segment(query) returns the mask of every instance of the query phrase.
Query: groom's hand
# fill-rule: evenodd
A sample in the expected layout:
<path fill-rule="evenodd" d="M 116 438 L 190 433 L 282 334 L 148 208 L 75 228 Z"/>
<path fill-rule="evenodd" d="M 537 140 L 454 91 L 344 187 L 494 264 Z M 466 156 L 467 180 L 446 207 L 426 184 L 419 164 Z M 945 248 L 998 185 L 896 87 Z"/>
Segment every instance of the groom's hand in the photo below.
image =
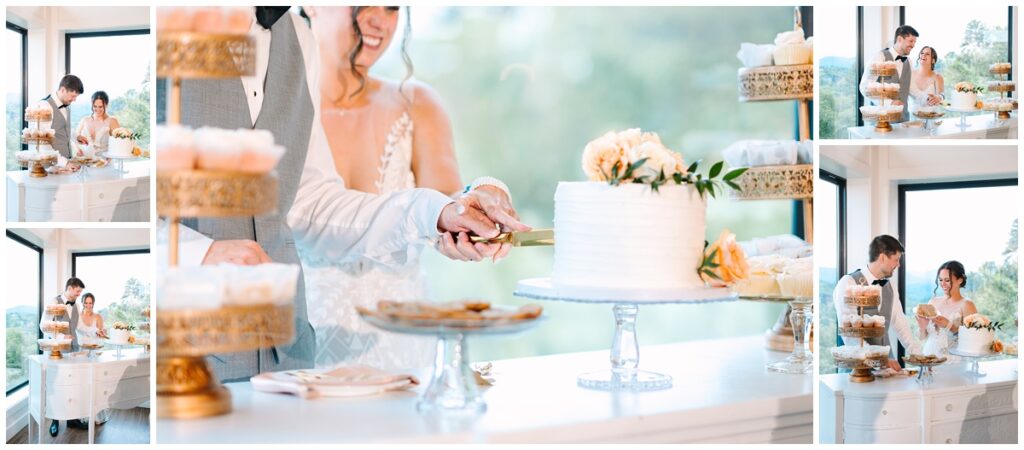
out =
<path fill-rule="evenodd" d="M 273 262 L 265 252 L 259 244 L 251 240 L 224 240 L 222 241 L 214 241 L 209 248 L 202 262 L 203 265 L 210 265 L 222 263 L 230 263 L 242 265 L 255 265 Z"/>
<path fill-rule="evenodd" d="M 902 368 L 899 363 L 899 362 L 893 359 L 889 359 L 888 362 L 888 367 L 893 370 L 898 372 L 902 370 Z"/>

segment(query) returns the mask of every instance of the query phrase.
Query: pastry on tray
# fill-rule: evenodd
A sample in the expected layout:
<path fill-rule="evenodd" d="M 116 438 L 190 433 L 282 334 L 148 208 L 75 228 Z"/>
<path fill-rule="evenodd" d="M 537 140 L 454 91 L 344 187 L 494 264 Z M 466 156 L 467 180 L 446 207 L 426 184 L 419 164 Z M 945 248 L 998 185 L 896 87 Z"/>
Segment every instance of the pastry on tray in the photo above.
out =
<path fill-rule="evenodd" d="M 513 321 L 534 319 L 540 316 L 543 309 L 537 305 L 525 305 L 516 309 L 494 308 L 488 301 L 474 300 L 469 300 L 440 303 L 424 302 L 401 302 L 389 300 L 380 300 L 375 311 L 362 307 L 356 307 L 360 313 L 366 315 L 384 316 L 391 319 L 424 321 L 445 320 L 494 322 L 501 321 Z"/>

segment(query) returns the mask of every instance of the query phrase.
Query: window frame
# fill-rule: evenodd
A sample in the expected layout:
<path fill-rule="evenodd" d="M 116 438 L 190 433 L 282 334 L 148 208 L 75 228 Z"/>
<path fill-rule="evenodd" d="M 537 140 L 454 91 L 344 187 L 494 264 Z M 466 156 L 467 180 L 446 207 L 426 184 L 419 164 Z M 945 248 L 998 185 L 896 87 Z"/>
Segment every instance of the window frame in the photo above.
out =
<path fill-rule="evenodd" d="M 77 274 L 78 258 L 81 257 L 104 256 L 112 256 L 134 254 L 150 254 L 151 252 L 149 248 L 138 248 L 136 249 L 113 250 L 101 251 L 92 251 L 72 252 L 71 257 L 71 276 L 76 278 Z"/>
<path fill-rule="evenodd" d="M 837 187 L 836 210 L 837 218 L 837 274 L 840 278 L 846 274 L 847 266 L 847 179 L 824 169 L 818 169 L 818 179 L 824 182 L 832 184 Z M 835 336 L 837 344 L 842 345 L 842 338 L 838 333 L 838 327 L 837 327 Z"/>
<path fill-rule="evenodd" d="M 21 73 L 22 77 L 21 98 L 22 108 L 28 107 L 28 47 L 27 28 L 22 27 L 6 20 L 6 30 L 17 32 L 21 35 Z M 22 114 L 22 129 L 27 127 L 28 123 Z M 21 150 L 28 150 L 27 144 L 21 143 Z M 29 170 L 23 167 L 22 170 Z"/>
<path fill-rule="evenodd" d="M 906 192 L 962 189 L 992 187 L 1019 187 L 1018 178 L 994 178 L 992 179 L 945 182 L 910 183 L 898 185 L 898 238 L 904 247 L 907 248 L 906 221 Z M 901 300 L 905 299 L 906 281 L 906 253 L 901 255 L 898 279 L 898 292 Z M 902 359 L 905 350 L 902 344 L 897 342 L 898 350 L 898 357 Z M 906 302 L 901 301 L 901 306 L 906 314 Z"/>
<path fill-rule="evenodd" d="M 64 49 L 65 65 L 65 74 L 71 74 L 71 65 L 72 43 L 73 39 L 84 38 L 107 37 L 143 35 L 151 35 L 151 28 L 132 29 L 111 31 L 85 32 L 69 32 L 65 33 L 65 45 Z"/>
<path fill-rule="evenodd" d="M 7 238 L 19 243 L 37 252 L 39 257 L 38 270 L 39 277 L 37 307 L 37 317 L 41 317 L 43 308 L 43 292 L 44 282 L 43 278 L 44 262 L 44 252 L 43 248 L 29 241 L 23 237 L 7 229 L 6 234 Z M 10 396 L 11 394 L 28 385 L 29 381 L 27 380 L 12 387 L 8 386 L 5 396 Z M 37 339 L 42 338 L 42 332 L 37 328 Z M 35 355 L 42 354 L 37 346 Z"/>

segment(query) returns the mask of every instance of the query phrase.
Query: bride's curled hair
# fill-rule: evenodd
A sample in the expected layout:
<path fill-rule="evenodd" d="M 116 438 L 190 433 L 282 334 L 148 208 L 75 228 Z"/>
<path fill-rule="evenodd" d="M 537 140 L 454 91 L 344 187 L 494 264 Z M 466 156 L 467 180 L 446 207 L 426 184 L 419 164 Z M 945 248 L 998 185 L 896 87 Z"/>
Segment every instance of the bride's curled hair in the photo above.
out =
<path fill-rule="evenodd" d="M 964 267 L 960 262 L 953 260 L 944 263 L 937 269 L 935 281 L 936 287 L 932 290 L 935 295 L 940 288 L 939 279 L 942 270 L 947 270 L 951 279 L 951 284 L 954 277 L 960 280 L 959 287 L 962 288 L 966 286 L 967 278 Z"/>

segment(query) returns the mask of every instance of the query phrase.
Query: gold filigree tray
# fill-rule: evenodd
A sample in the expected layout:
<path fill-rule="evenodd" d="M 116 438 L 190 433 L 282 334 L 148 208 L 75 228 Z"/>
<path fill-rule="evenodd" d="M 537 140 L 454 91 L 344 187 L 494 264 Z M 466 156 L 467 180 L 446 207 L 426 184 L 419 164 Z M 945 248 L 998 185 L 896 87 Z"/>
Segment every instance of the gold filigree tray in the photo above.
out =
<path fill-rule="evenodd" d="M 916 117 L 923 119 L 935 119 L 943 117 L 946 115 L 942 112 L 932 112 L 920 111 L 916 111 L 912 114 Z"/>
<path fill-rule="evenodd" d="M 52 112 L 49 114 L 34 114 L 32 115 L 28 114 L 24 114 L 24 120 L 27 122 L 52 122 Z"/>
<path fill-rule="evenodd" d="M 1011 92 L 1015 91 L 1015 84 L 1000 84 L 998 85 L 988 85 L 987 90 L 991 92 Z"/>
<path fill-rule="evenodd" d="M 947 361 L 947 357 L 931 355 L 921 355 L 911 354 L 902 358 L 907 364 L 922 367 L 933 367 L 942 364 Z"/>
<path fill-rule="evenodd" d="M 48 137 L 22 137 L 21 142 L 25 144 L 51 144 L 53 139 L 54 138 Z"/>
<path fill-rule="evenodd" d="M 238 217 L 253 216 L 273 212 L 277 206 L 277 178 L 269 174 L 254 174 L 235 172 L 198 171 L 181 171 L 157 174 L 157 206 L 158 214 L 165 217 Z"/>
<path fill-rule="evenodd" d="M 162 310 L 157 318 L 158 339 L 157 346 L 160 358 L 187 357 L 196 357 L 214 353 L 227 353 L 247 351 L 288 344 L 294 339 L 294 308 L 292 304 L 282 305 L 262 304 L 247 306 L 227 306 L 216 309 L 204 310 Z"/>
<path fill-rule="evenodd" d="M 869 69 L 872 76 L 881 77 L 891 77 L 897 74 L 897 68 L 885 69 L 880 69 L 872 68 Z"/>
<path fill-rule="evenodd" d="M 752 68 L 739 68 L 738 73 L 738 95 L 741 102 L 787 100 L 809 100 L 813 99 L 814 79 L 813 63 L 803 65 L 779 66 L 771 66 Z"/>
<path fill-rule="evenodd" d="M 157 76 L 164 78 L 231 78 L 252 75 L 255 70 L 255 45 L 247 35 L 233 35 L 186 32 L 161 32 L 157 38 Z"/>
<path fill-rule="evenodd" d="M 1004 68 L 991 68 L 989 69 L 989 73 L 995 75 L 1006 75 L 1011 73 L 1012 69 L 1012 67 L 1006 67 Z"/>
<path fill-rule="evenodd" d="M 875 307 L 879 306 L 881 302 L 881 296 L 860 297 L 856 297 L 844 296 L 844 303 L 849 306 L 862 307 Z"/>
<path fill-rule="evenodd" d="M 868 95 L 866 97 L 874 99 L 899 99 L 899 92 L 897 91 L 876 90 L 868 91 Z"/>
<path fill-rule="evenodd" d="M 814 172 L 812 164 L 752 167 L 734 181 L 743 189 L 739 191 L 730 191 L 733 198 L 739 200 L 806 199 L 813 198 L 813 188 Z"/>
<path fill-rule="evenodd" d="M 839 335 L 852 338 L 877 338 L 883 336 L 885 332 L 885 327 L 841 327 Z"/>
<path fill-rule="evenodd" d="M 882 114 L 872 113 L 866 113 L 862 112 L 862 116 L 865 121 L 890 122 L 897 121 L 902 118 L 902 111 L 896 112 Z"/>

